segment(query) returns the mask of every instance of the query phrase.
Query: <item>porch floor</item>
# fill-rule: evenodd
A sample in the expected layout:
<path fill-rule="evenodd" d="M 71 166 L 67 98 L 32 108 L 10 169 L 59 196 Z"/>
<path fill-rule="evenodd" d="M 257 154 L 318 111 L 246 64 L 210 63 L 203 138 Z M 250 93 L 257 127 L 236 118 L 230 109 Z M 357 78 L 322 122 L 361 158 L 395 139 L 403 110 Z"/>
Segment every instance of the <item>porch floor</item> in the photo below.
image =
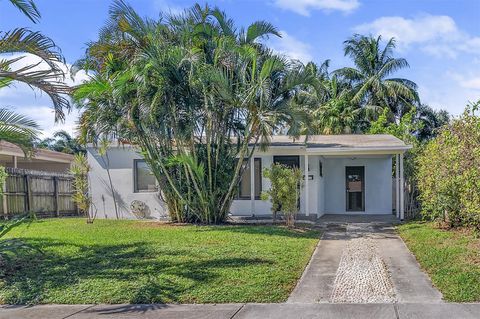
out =
<path fill-rule="evenodd" d="M 363 214 L 360 213 L 356 214 L 326 214 L 317 219 L 317 223 L 323 224 L 324 223 L 372 223 L 372 222 L 376 223 L 380 223 L 395 224 L 400 222 L 395 215 L 391 214 L 378 214 L 380 215 L 372 214 Z"/>

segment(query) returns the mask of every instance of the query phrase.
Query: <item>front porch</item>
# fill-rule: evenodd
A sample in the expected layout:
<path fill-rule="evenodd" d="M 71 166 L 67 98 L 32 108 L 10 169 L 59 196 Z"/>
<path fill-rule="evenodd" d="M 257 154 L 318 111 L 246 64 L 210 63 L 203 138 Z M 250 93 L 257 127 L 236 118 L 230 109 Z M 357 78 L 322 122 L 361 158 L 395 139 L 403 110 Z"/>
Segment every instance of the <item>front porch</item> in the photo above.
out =
<path fill-rule="evenodd" d="M 301 144 L 297 142 L 285 143 L 273 143 L 267 152 L 256 151 L 250 160 L 249 166 L 242 177 L 239 195 L 232 205 L 231 214 L 237 216 L 260 218 L 268 218 L 272 215 L 270 202 L 260 200 L 261 191 L 270 188 L 270 181 L 262 176 L 262 168 L 268 167 L 275 163 L 301 168 L 304 176 L 303 186 L 300 190 L 299 209 L 299 215 L 308 220 L 314 220 L 326 214 L 339 215 L 390 215 L 394 213 L 398 219 L 404 220 L 404 194 L 400 185 L 404 185 L 403 176 L 403 154 L 410 147 L 392 136 L 388 136 L 391 144 L 382 145 L 369 145 L 365 140 L 371 144 L 378 143 L 378 136 L 370 135 L 354 135 L 354 139 L 363 138 L 363 144 L 346 147 L 345 140 L 351 140 L 353 136 L 328 136 L 328 140 L 335 138 L 339 139 L 339 143 L 324 143 L 325 136 L 318 136 L 310 137 L 313 141 Z M 393 141 L 400 145 L 392 146 Z"/>

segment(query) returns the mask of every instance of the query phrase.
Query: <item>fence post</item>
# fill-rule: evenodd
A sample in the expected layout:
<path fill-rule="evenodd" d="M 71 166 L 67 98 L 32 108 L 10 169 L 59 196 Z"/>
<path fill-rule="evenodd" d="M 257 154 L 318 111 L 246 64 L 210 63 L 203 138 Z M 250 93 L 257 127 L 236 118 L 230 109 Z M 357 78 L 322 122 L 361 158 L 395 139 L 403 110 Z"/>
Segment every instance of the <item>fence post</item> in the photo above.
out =
<path fill-rule="evenodd" d="M 3 186 L 2 202 L 4 215 L 5 220 L 7 220 L 9 219 L 8 212 L 7 192 L 7 180 L 6 180 Z M 7 178 L 8 180 L 8 177 Z"/>
<path fill-rule="evenodd" d="M 27 206 L 26 204 L 27 211 L 28 213 L 32 213 L 33 209 L 32 210 L 33 199 L 32 201 L 31 183 L 30 177 L 29 175 L 25 175 L 26 191 L 26 200 Z"/>
<path fill-rule="evenodd" d="M 53 178 L 54 182 L 54 205 L 57 218 L 58 217 L 60 216 L 59 205 L 59 198 L 58 181 L 58 176 L 54 176 Z"/>

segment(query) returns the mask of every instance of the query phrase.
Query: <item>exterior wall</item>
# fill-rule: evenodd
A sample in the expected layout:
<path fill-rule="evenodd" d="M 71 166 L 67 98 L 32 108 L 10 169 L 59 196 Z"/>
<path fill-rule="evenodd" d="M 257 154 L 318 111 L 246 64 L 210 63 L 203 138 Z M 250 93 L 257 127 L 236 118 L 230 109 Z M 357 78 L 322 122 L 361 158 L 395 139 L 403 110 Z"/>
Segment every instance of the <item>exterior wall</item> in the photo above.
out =
<path fill-rule="evenodd" d="M 308 214 L 318 214 L 319 210 L 319 201 L 318 203 L 319 195 L 319 182 L 320 178 L 319 173 L 319 165 L 320 157 L 316 155 L 308 155 L 308 171 L 309 179 L 308 181 L 309 197 Z M 301 190 L 300 214 L 306 214 L 306 209 L 305 192 L 306 190 L 305 181 Z M 300 167 L 304 175 L 305 169 L 305 156 L 300 156 Z"/>
<path fill-rule="evenodd" d="M 309 180 L 309 214 L 316 214 L 320 216 L 324 214 L 346 214 L 345 166 L 365 166 L 365 214 L 391 214 L 392 210 L 392 159 L 390 155 L 351 158 L 346 156 L 341 157 L 309 155 L 309 175 L 314 178 Z M 119 211 L 119 217 L 129 219 L 138 218 L 131 212 L 130 205 L 134 199 L 144 202 L 148 206 L 151 219 L 167 218 L 166 206 L 161 200 L 157 192 L 145 193 L 134 193 L 134 174 L 133 169 L 134 159 L 141 159 L 140 155 L 131 147 L 110 148 L 108 152 L 110 163 L 110 172 L 115 190 Z M 106 168 L 106 163 L 94 148 L 88 148 L 88 160 L 91 167 L 90 179 L 93 201 L 97 209 L 99 218 L 116 218 L 112 196 Z M 257 152 L 253 157 L 261 159 L 262 169 L 272 166 L 274 155 L 300 155 L 300 168 L 303 172 L 305 168 L 304 151 L 293 149 L 271 149 L 266 152 Z M 230 211 L 231 215 L 252 215 L 251 202 L 248 198 L 247 200 L 234 200 Z M 271 205 L 269 201 L 255 200 L 255 215 L 271 215 Z M 300 204 L 300 213 L 305 215 L 305 185 L 301 191 Z M 270 181 L 262 177 L 262 190 L 270 189 Z M 322 162 L 323 177 L 320 176 L 320 162 Z"/>
<path fill-rule="evenodd" d="M 110 163 L 109 167 L 118 207 L 119 214 L 119 218 L 128 219 L 134 219 L 138 218 L 131 212 L 130 206 L 133 200 L 138 200 L 144 202 L 147 206 L 150 213 L 146 218 L 157 219 L 166 217 L 166 207 L 159 197 L 158 192 L 146 192 L 134 193 L 134 170 L 133 172 L 134 159 L 141 159 L 141 157 L 132 147 L 118 148 L 112 148 L 108 150 L 108 155 Z M 92 198 L 94 204 L 97 210 L 97 217 L 111 219 L 116 218 L 114 204 L 106 167 L 106 161 L 98 153 L 96 149 L 92 148 L 88 148 L 87 153 L 89 165 L 91 166 L 90 179 Z"/>
<path fill-rule="evenodd" d="M 230 211 L 231 215 L 246 215 L 248 216 L 252 215 L 251 208 L 251 199 L 239 199 L 233 201 Z M 269 201 L 255 200 L 255 215 L 266 215 L 271 214 L 271 204 Z M 255 155 L 254 158 L 260 158 L 262 170 L 271 166 L 273 162 L 273 155 Z M 271 185 L 270 181 L 267 179 L 262 177 L 262 191 L 269 189 Z"/>
<path fill-rule="evenodd" d="M 318 199 L 317 204 L 318 204 L 317 208 L 318 212 L 318 216 L 321 216 L 325 214 L 325 159 L 323 156 L 319 156 L 319 164 L 321 161 L 322 165 L 322 176 L 320 176 L 320 172 L 319 170 L 318 177 L 318 190 L 317 195 L 318 193 Z"/>
<path fill-rule="evenodd" d="M 325 213 L 332 214 L 346 214 L 345 166 L 365 166 L 365 213 L 370 214 L 392 214 L 392 160 L 391 156 L 385 156 L 383 157 L 361 158 L 352 159 L 348 158 L 326 158 L 324 162 L 325 192 Z"/>

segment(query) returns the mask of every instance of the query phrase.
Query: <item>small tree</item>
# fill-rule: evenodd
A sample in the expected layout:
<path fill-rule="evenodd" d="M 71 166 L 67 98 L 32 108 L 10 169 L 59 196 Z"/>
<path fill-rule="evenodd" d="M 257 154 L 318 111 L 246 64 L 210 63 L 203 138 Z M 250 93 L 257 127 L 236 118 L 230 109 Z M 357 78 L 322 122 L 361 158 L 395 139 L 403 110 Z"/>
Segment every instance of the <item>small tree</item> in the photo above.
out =
<path fill-rule="evenodd" d="M 95 216 L 96 215 L 91 213 L 91 209 L 92 203 L 91 198 L 89 194 L 89 190 L 88 175 L 90 168 L 88 164 L 87 157 L 83 154 L 79 153 L 74 156 L 73 164 L 70 171 L 74 176 L 74 184 L 73 182 L 74 189 L 73 200 L 76 204 L 78 208 L 86 214 L 87 219 L 87 223 L 93 223 Z"/>
<path fill-rule="evenodd" d="M 287 226 L 291 227 L 294 225 L 295 217 L 298 212 L 299 185 L 300 185 L 302 177 L 301 171 L 297 168 L 292 168 L 279 164 L 273 164 L 270 168 L 266 168 L 263 172 L 264 177 L 271 179 L 271 187 L 269 190 L 262 193 L 262 199 L 266 200 L 270 199 L 272 206 L 272 211 L 275 220 L 277 212 L 281 212 L 285 215 Z"/>
<path fill-rule="evenodd" d="M 468 226 L 480 233 L 480 117 L 474 113 L 480 108 L 480 101 L 468 106 L 463 114 L 441 129 L 437 137 L 428 143 L 417 160 L 417 175 L 423 216 L 435 220 L 441 220 L 451 227 L 457 227 Z"/>
<path fill-rule="evenodd" d="M 5 169 L 5 167 L 1 166 L 0 167 L 0 199 L 4 194 L 4 188 L 8 175 L 8 174 Z"/>

